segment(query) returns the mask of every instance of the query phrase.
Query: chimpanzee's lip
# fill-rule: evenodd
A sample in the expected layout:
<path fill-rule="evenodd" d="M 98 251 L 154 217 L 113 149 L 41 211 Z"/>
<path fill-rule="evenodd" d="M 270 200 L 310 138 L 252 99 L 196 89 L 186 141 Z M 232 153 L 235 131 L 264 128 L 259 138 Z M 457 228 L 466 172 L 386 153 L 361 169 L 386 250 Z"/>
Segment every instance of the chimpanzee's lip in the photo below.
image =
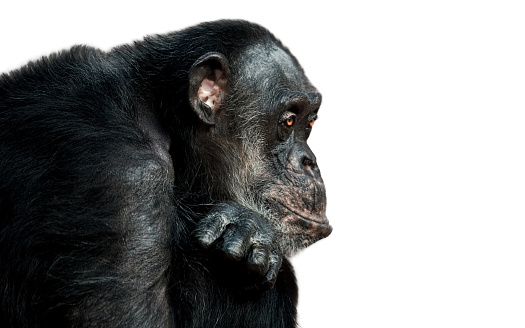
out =
<path fill-rule="evenodd" d="M 330 226 L 329 221 L 326 217 L 318 215 L 313 214 L 308 216 L 300 214 L 297 211 L 286 206 L 280 202 L 278 202 L 281 207 L 295 216 L 305 221 L 316 224 L 317 225 L 326 226 Z"/>

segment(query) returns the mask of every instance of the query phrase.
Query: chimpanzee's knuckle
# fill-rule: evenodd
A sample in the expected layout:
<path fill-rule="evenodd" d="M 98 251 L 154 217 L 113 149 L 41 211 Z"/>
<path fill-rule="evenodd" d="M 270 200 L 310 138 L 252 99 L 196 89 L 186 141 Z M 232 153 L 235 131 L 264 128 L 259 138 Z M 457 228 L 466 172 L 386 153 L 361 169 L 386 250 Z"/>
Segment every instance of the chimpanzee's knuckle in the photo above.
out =
<path fill-rule="evenodd" d="M 247 266 L 249 270 L 261 276 L 265 275 L 269 268 L 269 252 L 268 248 L 264 247 L 253 247 L 247 262 Z"/>
<path fill-rule="evenodd" d="M 232 238 L 224 241 L 222 249 L 225 254 L 226 257 L 233 260 L 241 260 L 244 256 L 244 249 L 242 239 L 238 238 Z"/>

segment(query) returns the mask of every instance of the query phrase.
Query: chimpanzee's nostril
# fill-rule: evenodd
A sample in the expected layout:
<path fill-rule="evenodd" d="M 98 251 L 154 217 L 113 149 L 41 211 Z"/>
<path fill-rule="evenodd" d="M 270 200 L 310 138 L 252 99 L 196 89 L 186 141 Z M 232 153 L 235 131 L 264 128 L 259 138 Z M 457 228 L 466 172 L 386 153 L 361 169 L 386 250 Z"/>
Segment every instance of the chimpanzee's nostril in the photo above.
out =
<path fill-rule="evenodd" d="M 306 173 L 314 178 L 320 177 L 319 176 L 319 170 L 317 166 L 317 164 L 315 160 L 313 160 L 307 156 L 304 156 L 302 159 L 303 168 L 305 173 Z"/>
<path fill-rule="evenodd" d="M 304 166 L 308 168 L 312 168 L 316 165 L 315 161 L 312 160 L 306 156 L 304 156 L 302 160 L 303 166 Z"/>

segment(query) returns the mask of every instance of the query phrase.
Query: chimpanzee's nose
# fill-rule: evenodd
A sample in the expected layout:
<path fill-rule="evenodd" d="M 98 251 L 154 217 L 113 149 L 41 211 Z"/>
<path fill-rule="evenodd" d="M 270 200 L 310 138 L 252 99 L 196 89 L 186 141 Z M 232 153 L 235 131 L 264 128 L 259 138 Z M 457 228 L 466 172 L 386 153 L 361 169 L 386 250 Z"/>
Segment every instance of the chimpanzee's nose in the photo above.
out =
<path fill-rule="evenodd" d="M 315 179 L 320 179 L 320 172 L 316 161 L 316 157 L 310 149 L 307 144 L 301 144 L 295 146 L 291 153 L 292 155 L 291 161 L 294 171 L 301 174 L 305 174 Z"/>
<path fill-rule="evenodd" d="M 302 158 L 301 162 L 303 166 L 305 173 L 313 177 L 313 178 L 317 178 L 320 176 L 320 172 L 316 161 L 315 155 L 308 149 L 302 156 Z"/>

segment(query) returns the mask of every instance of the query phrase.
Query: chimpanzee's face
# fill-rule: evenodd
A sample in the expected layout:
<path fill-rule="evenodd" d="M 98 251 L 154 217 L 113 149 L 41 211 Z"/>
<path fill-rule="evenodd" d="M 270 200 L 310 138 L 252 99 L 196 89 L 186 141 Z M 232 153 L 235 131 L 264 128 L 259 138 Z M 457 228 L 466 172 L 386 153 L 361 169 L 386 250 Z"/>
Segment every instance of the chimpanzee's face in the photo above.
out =
<path fill-rule="evenodd" d="M 201 84 L 201 89 L 209 90 L 201 100 L 210 104 L 214 117 L 213 126 L 198 136 L 199 148 L 206 152 L 213 178 L 210 184 L 218 190 L 215 194 L 224 200 L 229 198 L 265 214 L 281 234 L 282 250 L 291 253 L 329 235 L 332 229 L 326 217 L 326 196 L 325 187 L 315 157 L 307 142 L 316 120 L 321 103 L 322 96 L 310 83 L 295 59 L 284 50 L 275 46 L 258 45 L 246 49 L 236 62 L 226 70 L 223 64 L 211 67 L 205 82 Z M 220 94 L 217 101 L 209 100 Z M 213 110 L 213 104 L 221 105 Z"/>

